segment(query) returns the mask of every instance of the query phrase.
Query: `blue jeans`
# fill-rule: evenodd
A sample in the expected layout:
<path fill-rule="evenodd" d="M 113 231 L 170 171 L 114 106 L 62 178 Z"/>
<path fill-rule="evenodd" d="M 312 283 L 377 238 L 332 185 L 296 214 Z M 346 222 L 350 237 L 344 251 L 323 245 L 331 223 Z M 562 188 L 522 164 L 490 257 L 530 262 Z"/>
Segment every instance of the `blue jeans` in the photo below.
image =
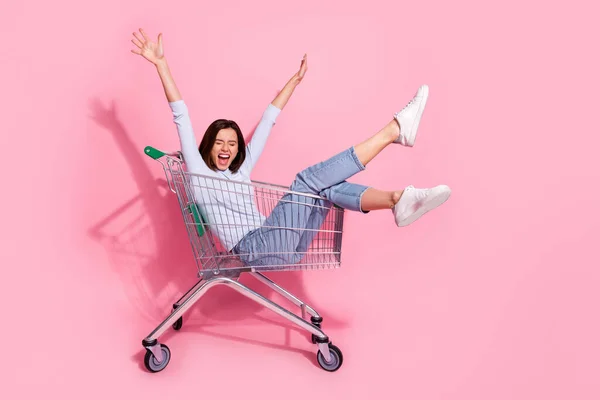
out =
<path fill-rule="evenodd" d="M 312 166 L 298 173 L 290 187 L 290 191 L 317 195 L 325 199 L 317 199 L 287 192 L 279 201 L 261 227 L 247 233 L 233 249 L 243 262 L 251 266 L 287 265 L 297 263 L 303 257 L 328 213 L 331 203 L 348 210 L 361 212 L 361 198 L 368 186 L 345 182 L 349 178 L 365 168 L 356 155 L 355 151 L 353 146 L 329 159 Z"/>

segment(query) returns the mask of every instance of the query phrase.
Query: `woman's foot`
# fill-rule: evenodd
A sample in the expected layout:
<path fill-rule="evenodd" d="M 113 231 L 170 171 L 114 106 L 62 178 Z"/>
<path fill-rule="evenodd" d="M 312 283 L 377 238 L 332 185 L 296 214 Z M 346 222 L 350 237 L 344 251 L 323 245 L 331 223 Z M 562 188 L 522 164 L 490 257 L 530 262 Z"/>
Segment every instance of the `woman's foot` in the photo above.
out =
<path fill-rule="evenodd" d="M 414 96 L 402 110 L 393 115 L 400 128 L 400 133 L 395 142 L 410 147 L 414 146 L 418 128 L 428 97 L 429 89 L 427 85 L 422 85 Z"/>
<path fill-rule="evenodd" d="M 395 205 L 392 210 L 394 215 L 397 226 L 402 227 L 406 226 L 414 222 L 426 213 L 436 208 L 444 203 L 450 197 L 451 191 L 449 187 L 445 185 L 439 185 L 433 188 L 427 189 L 417 189 L 411 185 L 405 188 L 400 199 Z"/>

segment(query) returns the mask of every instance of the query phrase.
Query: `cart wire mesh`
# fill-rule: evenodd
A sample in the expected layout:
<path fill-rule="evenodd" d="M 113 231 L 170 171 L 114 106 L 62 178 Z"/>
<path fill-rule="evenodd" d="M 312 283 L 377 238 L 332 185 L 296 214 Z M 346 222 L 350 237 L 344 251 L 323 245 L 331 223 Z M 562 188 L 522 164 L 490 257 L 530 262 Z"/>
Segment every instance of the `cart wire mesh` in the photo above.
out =
<path fill-rule="evenodd" d="M 273 271 L 336 268 L 340 266 L 344 210 L 322 197 L 312 194 L 295 192 L 284 186 L 255 181 L 247 183 L 186 172 L 180 152 L 169 154 L 158 160 L 163 166 L 170 188 L 177 196 L 196 261 L 199 277 L 207 273 L 216 274 L 226 270 L 249 271 Z"/>

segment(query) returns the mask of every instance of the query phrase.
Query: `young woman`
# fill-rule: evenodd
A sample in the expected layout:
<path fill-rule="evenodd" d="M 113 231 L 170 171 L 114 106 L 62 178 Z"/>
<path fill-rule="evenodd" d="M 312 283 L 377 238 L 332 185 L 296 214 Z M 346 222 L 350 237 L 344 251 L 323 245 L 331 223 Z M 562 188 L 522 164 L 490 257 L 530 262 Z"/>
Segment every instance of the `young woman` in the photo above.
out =
<path fill-rule="evenodd" d="M 365 169 L 366 165 L 389 144 L 398 144 L 409 147 L 414 146 L 419 124 L 428 96 L 428 86 L 422 85 L 412 99 L 376 134 L 327 160 L 299 172 L 289 188 L 294 192 L 318 195 L 345 209 L 365 213 L 375 210 L 391 210 L 398 227 L 410 225 L 423 215 L 444 203 L 450 196 L 450 188 L 444 185 L 423 189 L 416 188 L 411 185 L 397 191 L 385 191 L 362 185 L 346 182 L 348 178 Z M 198 147 L 187 107 L 171 75 L 163 50 L 162 34 L 153 42 L 141 28 L 139 34 L 135 31 L 132 41 L 136 47 L 132 52 L 145 58 L 157 68 L 179 134 L 181 149 L 188 173 L 223 179 L 233 182 L 249 183 L 252 170 L 259 158 L 279 114 L 283 110 L 295 89 L 302 82 L 307 70 L 307 56 L 303 57 L 300 67 L 265 110 L 252 138 L 247 145 L 239 127 L 234 121 L 222 119 L 214 121 L 207 129 Z M 255 265 L 292 264 L 300 259 L 314 236 L 314 231 L 323 221 L 325 207 L 319 207 L 321 201 L 288 193 L 267 217 L 260 215 L 250 195 L 224 196 L 212 200 L 206 210 L 210 225 L 216 226 L 218 238 L 228 250 L 240 255 L 245 262 Z M 290 228 L 282 235 L 281 227 Z M 226 221 L 237 221 L 234 227 Z M 302 203 L 308 203 L 308 207 L 301 207 Z"/>

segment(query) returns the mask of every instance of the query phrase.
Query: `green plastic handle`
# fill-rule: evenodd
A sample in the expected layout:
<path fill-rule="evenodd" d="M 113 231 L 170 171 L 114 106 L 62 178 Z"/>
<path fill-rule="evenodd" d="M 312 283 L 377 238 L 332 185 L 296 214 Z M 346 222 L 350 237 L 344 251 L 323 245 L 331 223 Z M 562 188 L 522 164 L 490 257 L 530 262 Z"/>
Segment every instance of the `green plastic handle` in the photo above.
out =
<path fill-rule="evenodd" d="M 166 155 L 165 154 L 165 153 L 158 150 L 150 146 L 146 146 L 144 152 L 145 150 L 145 154 L 146 154 L 153 159 L 156 160 Z"/>

